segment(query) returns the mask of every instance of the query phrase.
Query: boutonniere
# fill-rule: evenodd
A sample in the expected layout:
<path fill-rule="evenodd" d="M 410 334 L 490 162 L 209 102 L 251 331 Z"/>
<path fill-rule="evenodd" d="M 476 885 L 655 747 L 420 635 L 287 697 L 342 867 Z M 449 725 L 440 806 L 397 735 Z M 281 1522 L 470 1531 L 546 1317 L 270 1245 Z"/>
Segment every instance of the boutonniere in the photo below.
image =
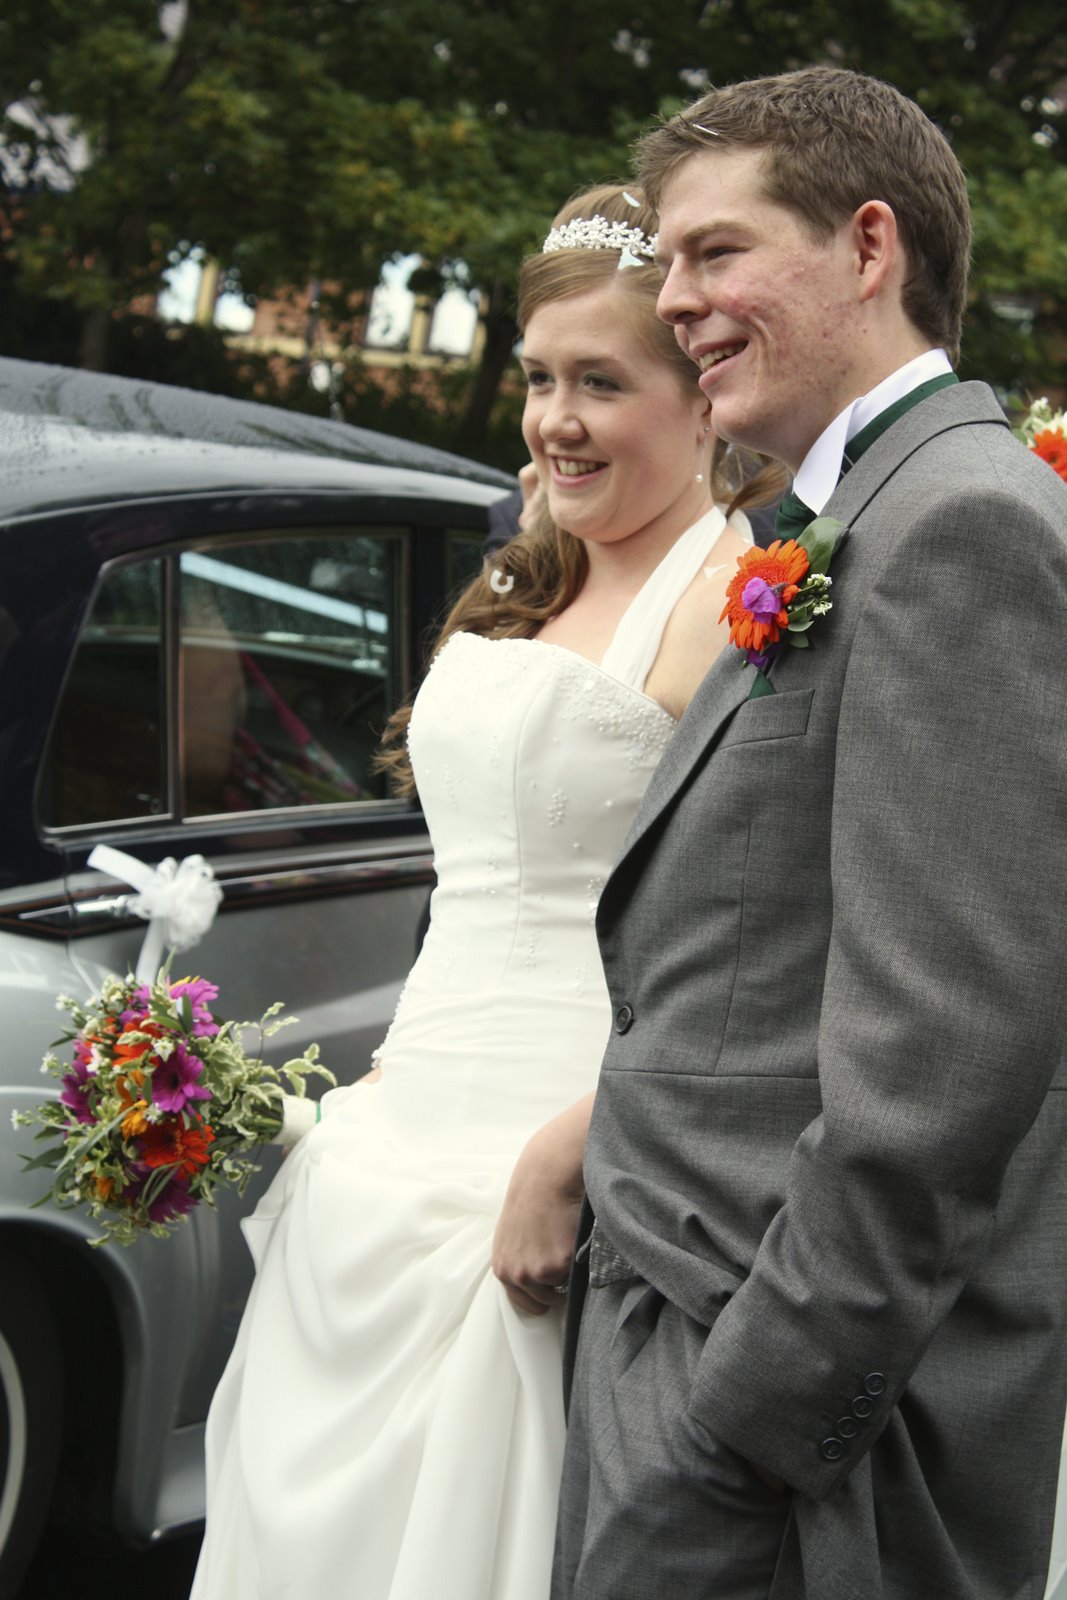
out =
<path fill-rule="evenodd" d="M 832 582 L 827 570 L 847 531 L 837 519 L 822 516 L 812 521 L 795 540 L 775 540 L 768 548 L 751 547 L 739 558 L 737 570 L 727 587 L 727 600 L 719 621 L 729 618 L 729 640 L 762 675 L 786 643 L 799 649 L 809 646 L 807 634 L 813 623 L 833 607 L 828 593 Z"/>
<path fill-rule="evenodd" d="M 1040 398 L 1032 403 L 1028 414 L 1016 432 L 1021 441 L 1036 455 L 1050 465 L 1063 480 L 1067 483 L 1067 412 L 1053 412 L 1048 398 Z"/>

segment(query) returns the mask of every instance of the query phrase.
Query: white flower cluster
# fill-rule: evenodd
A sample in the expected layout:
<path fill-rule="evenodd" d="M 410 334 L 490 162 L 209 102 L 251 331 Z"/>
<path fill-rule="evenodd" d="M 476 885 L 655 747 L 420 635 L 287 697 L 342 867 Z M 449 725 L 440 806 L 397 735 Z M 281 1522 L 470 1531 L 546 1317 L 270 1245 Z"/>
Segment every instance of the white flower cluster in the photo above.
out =
<path fill-rule="evenodd" d="M 1049 430 L 1067 435 L 1067 412 L 1054 412 L 1048 397 L 1040 397 L 1032 402 L 1028 413 L 1017 430 L 1017 435 L 1028 448 L 1032 448 L 1036 435 Z"/>
<path fill-rule="evenodd" d="M 543 243 L 543 253 L 576 248 L 616 250 L 651 261 L 655 255 L 658 235 L 646 236 L 642 228 L 619 221 L 611 222 L 598 214 L 589 219 L 577 218 L 551 231 Z"/>

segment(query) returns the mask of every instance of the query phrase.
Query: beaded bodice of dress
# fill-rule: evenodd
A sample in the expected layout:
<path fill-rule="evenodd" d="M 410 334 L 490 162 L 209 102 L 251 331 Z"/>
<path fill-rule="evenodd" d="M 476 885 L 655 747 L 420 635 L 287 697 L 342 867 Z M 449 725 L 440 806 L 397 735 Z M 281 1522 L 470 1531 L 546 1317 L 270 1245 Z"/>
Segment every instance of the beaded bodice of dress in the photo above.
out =
<path fill-rule="evenodd" d="M 417 969 L 418 981 L 469 991 L 529 988 L 581 995 L 599 974 L 593 923 L 598 897 L 645 787 L 675 725 L 662 707 L 585 659 L 557 646 L 528 640 L 495 640 L 459 633 L 443 649 L 418 699 L 410 728 L 410 748 L 419 791 L 431 830 L 437 874 L 430 933 Z"/>

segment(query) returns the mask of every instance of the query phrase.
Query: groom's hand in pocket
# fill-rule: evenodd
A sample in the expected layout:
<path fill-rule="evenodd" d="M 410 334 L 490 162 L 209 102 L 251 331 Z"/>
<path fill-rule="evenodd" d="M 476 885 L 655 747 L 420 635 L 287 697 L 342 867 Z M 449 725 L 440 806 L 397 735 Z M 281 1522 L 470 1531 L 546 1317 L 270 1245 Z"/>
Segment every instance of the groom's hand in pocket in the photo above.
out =
<path fill-rule="evenodd" d="M 785 1494 L 788 1487 L 784 1480 L 754 1463 L 748 1462 L 753 1471 L 766 1487 L 777 1493 Z"/>
<path fill-rule="evenodd" d="M 493 1241 L 492 1268 L 516 1308 L 539 1316 L 561 1301 L 560 1289 L 567 1283 L 583 1197 L 582 1160 L 592 1101 L 591 1094 L 545 1125 L 527 1142 L 513 1170 Z"/>

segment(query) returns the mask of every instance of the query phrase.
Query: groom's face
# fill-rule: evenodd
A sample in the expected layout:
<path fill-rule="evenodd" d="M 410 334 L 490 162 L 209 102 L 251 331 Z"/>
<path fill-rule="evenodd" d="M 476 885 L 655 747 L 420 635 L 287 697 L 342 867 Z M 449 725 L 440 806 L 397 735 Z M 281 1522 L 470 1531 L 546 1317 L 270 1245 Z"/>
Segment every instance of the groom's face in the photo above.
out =
<path fill-rule="evenodd" d="M 856 388 L 854 368 L 863 343 L 852 224 L 846 224 L 825 242 L 816 239 L 794 212 L 766 196 L 761 181 L 761 151 L 730 148 L 698 153 L 686 160 L 668 181 L 661 200 L 658 257 L 666 275 L 657 310 L 675 329 L 679 343 L 700 369 L 699 385 L 711 405 L 711 425 L 722 438 L 771 454 L 794 470 L 825 427 L 863 388 Z"/>

